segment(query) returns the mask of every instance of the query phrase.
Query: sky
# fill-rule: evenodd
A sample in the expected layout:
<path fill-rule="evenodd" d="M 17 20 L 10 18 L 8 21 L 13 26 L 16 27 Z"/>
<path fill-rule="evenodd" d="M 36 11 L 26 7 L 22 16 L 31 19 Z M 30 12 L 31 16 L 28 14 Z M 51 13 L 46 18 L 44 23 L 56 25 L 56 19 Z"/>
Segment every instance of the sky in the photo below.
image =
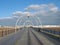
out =
<path fill-rule="evenodd" d="M 60 8 L 60 0 L 0 0 L 0 18 L 5 17 L 7 17 L 12 16 L 13 12 L 18 11 L 26 11 L 24 9 L 30 5 L 36 5 L 47 4 L 51 4 L 52 3 L 59 8 Z"/>
<path fill-rule="evenodd" d="M 38 22 L 38 25 L 39 25 L 41 21 L 43 25 L 60 25 L 60 0 L 0 0 L 0 25 L 15 25 L 16 20 L 21 16 L 24 16 L 23 19 L 22 23 L 21 21 L 22 25 L 26 20 L 27 22 L 27 20 L 26 16 L 23 15 L 29 15 L 27 16 L 31 15 L 32 16 L 30 20 L 32 20 L 30 21 L 34 23 L 34 25 Z M 38 16 L 40 21 L 39 23 L 37 20 Z M 34 17 L 34 21 L 33 19 Z M 36 18 L 36 16 L 37 16 L 37 17 Z M 20 24 L 20 23 L 19 22 L 19 24 Z"/>

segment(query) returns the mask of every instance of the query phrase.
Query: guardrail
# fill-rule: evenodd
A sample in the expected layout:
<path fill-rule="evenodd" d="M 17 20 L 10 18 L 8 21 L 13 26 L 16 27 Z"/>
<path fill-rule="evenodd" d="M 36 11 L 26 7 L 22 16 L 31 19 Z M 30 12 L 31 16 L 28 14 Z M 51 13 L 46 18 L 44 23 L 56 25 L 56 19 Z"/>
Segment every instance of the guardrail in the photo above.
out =
<path fill-rule="evenodd" d="M 6 29 L 4 30 L 0 29 L 0 37 L 2 37 L 15 32 L 15 30 L 15 29 Z M 16 29 L 16 31 L 18 31 L 18 29 Z"/>

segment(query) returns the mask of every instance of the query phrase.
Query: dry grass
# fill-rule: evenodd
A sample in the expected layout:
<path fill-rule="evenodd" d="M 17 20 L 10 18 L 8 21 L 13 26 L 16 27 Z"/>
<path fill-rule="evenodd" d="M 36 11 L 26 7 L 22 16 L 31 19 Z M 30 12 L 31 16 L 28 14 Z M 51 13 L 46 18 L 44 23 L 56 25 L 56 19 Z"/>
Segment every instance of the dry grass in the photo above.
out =
<path fill-rule="evenodd" d="M 10 28 L 0 27 L 0 30 L 13 30 L 15 28 Z"/>
<path fill-rule="evenodd" d="M 60 31 L 60 27 L 47 27 L 43 29 L 48 29 L 53 30 Z"/>

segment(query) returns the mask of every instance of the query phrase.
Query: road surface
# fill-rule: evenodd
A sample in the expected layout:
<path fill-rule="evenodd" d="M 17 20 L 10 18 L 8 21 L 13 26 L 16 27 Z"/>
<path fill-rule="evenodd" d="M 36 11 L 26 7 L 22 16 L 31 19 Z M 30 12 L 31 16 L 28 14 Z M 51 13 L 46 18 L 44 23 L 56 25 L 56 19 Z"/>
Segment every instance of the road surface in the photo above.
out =
<path fill-rule="evenodd" d="M 19 31 L 15 33 L 10 34 L 2 38 L 0 38 L 0 45 L 60 45 L 60 43 L 52 39 L 48 38 L 44 35 L 41 33 L 39 33 L 33 30 L 35 29 L 32 28 L 24 28 Z"/>

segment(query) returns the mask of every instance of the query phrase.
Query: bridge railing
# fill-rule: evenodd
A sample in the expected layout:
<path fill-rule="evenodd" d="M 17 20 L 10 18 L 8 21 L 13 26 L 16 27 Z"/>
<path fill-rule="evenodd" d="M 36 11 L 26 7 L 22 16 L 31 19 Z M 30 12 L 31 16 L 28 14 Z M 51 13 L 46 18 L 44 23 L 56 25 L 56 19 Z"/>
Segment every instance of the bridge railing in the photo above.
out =
<path fill-rule="evenodd" d="M 0 28 L 0 37 L 3 37 L 7 35 L 15 32 L 15 29 L 16 28 Z M 18 27 L 16 30 L 17 31 L 18 31 Z"/>

